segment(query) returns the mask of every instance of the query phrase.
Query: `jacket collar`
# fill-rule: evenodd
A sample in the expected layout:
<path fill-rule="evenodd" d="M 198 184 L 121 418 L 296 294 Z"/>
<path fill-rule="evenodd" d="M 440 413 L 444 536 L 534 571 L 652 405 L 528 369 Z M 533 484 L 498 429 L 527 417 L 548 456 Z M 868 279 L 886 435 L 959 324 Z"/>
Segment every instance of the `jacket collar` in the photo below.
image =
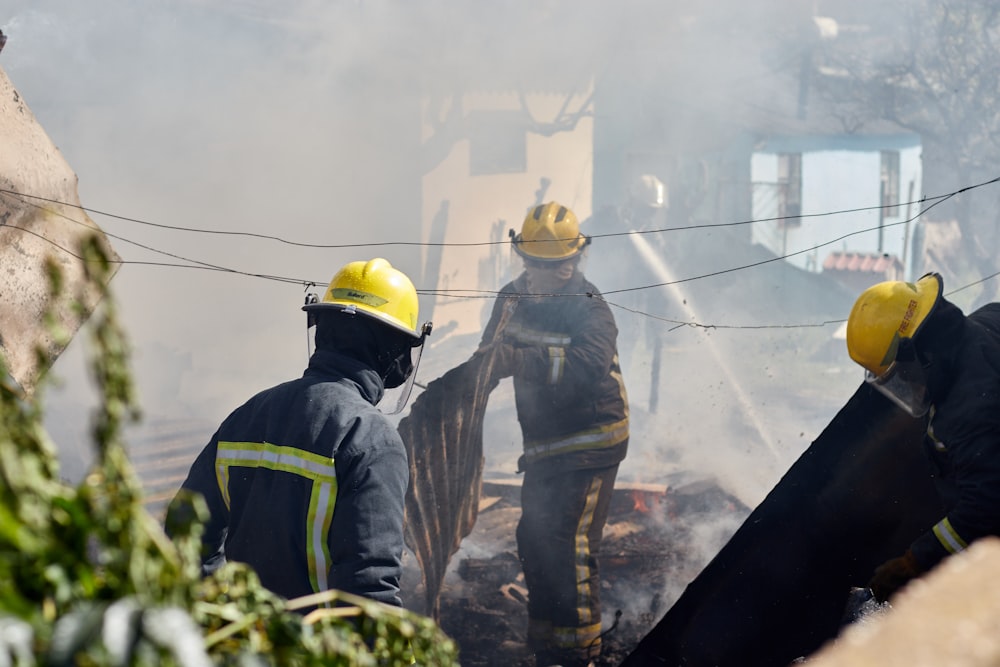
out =
<path fill-rule="evenodd" d="M 375 371 L 367 365 L 354 358 L 332 350 L 316 350 L 310 359 L 308 367 L 302 377 L 313 377 L 329 380 L 346 379 L 354 383 L 364 397 L 373 405 L 377 405 L 385 391 L 383 381 Z"/>

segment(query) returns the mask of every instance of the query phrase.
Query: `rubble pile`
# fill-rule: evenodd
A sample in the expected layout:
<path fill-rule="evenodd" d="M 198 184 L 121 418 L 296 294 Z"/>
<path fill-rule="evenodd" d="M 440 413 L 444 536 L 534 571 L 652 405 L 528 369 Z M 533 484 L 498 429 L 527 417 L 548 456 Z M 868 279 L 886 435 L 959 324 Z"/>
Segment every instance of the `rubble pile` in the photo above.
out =
<path fill-rule="evenodd" d="M 604 627 L 603 648 L 598 667 L 619 664 L 750 512 L 748 508 L 710 479 L 671 485 L 616 485 L 599 560 L 601 569 Z M 477 524 L 453 558 L 440 595 L 440 625 L 459 644 L 462 667 L 532 667 L 534 663 L 524 646 L 527 592 L 518 559 L 514 533 L 520 514 L 519 500 L 520 488 L 516 481 L 484 481 Z M 409 557 L 404 581 L 420 581 L 413 559 Z M 406 597 L 419 598 L 420 590 L 415 590 Z"/>

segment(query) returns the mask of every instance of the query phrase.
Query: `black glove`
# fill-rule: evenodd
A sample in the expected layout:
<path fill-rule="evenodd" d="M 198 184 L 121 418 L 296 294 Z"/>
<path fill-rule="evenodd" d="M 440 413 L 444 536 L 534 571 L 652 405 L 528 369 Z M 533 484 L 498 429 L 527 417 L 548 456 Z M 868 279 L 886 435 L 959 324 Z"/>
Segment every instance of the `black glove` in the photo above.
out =
<path fill-rule="evenodd" d="M 507 377 L 517 376 L 529 378 L 545 371 L 547 360 L 547 352 L 543 347 L 536 345 L 522 345 L 503 338 L 481 347 L 474 353 L 473 357 L 481 357 L 484 364 L 492 363 L 492 378 L 496 380 Z"/>
<path fill-rule="evenodd" d="M 524 365 L 524 352 L 523 348 L 518 348 L 507 342 L 499 341 L 491 346 L 490 352 L 493 356 L 493 377 L 498 378 L 511 377 L 520 373 Z"/>
<path fill-rule="evenodd" d="M 887 561 L 875 569 L 873 576 L 868 585 L 876 599 L 880 602 L 884 602 L 913 579 L 918 577 L 923 573 L 923 569 L 919 564 L 911 551 L 907 550 L 904 555 Z"/>

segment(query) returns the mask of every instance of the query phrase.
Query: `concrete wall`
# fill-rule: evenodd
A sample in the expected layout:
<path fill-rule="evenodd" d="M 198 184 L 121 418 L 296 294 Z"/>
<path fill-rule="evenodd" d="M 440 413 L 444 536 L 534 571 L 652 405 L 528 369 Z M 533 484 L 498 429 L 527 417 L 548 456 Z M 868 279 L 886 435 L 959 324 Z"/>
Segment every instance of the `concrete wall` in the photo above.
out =
<path fill-rule="evenodd" d="M 473 93 L 461 97 L 461 112 L 467 120 L 476 111 L 509 111 L 525 113 L 526 141 L 526 165 L 523 171 L 477 175 L 470 170 L 470 142 L 467 126 L 443 157 L 423 178 L 423 239 L 432 243 L 445 241 L 447 247 L 429 247 L 425 253 L 425 287 L 439 290 L 432 308 L 437 336 L 480 333 L 494 294 L 511 276 L 511 270 L 520 271 L 520 262 L 512 260 L 508 242 L 508 229 L 519 230 L 525 214 L 539 197 L 544 201 L 556 200 L 572 209 L 581 221 L 590 216 L 593 166 L 593 119 L 587 115 L 571 126 L 547 136 L 537 130 L 547 130 L 565 108 L 577 109 L 586 104 L 588 90 L 567 100 L 567 94 L 526 94 L 524 106 L 516 93 Z M 424 106 L 425 142 L 434 134 L 437 110 Z M 543 179 L 548 179 L 548 187 L 542 187 Z"/>

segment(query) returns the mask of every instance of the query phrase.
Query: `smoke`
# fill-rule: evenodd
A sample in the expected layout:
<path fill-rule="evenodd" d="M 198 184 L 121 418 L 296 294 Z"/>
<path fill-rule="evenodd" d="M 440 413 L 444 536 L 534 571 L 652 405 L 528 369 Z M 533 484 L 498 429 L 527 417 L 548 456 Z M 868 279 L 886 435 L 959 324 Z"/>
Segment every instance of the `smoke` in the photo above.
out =
<path fill-rule="evenodd" d="M 430 167 L 463 148 L 420 123 L 431 106 L 446 120 L 455 89 L 487 95 L 524 88 L 559 108 L 565 89 L 581 92 L 572 104 L 582 104 L 590 79 L 602 85 L 596 113 L 579 120 L 585 125 L 624 112 L 631 141 L 670 156 L 724 148 L 760 110 L 749 94 L 778 82 L 765 72 L 798 73 L 799 52 L 778 52 L 781 36 L 796 30 L 800 3 L 723 3 L 698 15 L 678 4 L 657 2 L 454 2 L 199 0 L 10 0 L 0 28 L 9 36 L 0 63 L 79 176 L 80 197 L 126 262 L 111 285 L 132 341 L 137 388 L 147 422 L 178 420 L 204 425 L 205 440 L 231 409 L 262 388 L 299 375 L 307 360 L 305 318 L 299 309 L 307 290 L 320 291 L 339 266 L 354 259 L 383 255 L 429 291 L 444 282 L 463 290 L 497 290 L 501 282 L 496 271 L 460 272 L 462 260 L 485 267 L 488 248 L 453 248 L 440 255 L 440 274 L 429 271 L 436 250 L 415 245 L 428 240 L 433 212 L 447 208 L 424 192 Z M 841 349 L 828 350 L 832 327 L 775 329 L 724 328 L 823 322 L 846 314 L 846 300 L 836 300 L 772 266 L 683 283 L 677 294 L 610 292 L 656 281 L 614 237 L 596 238 L 586 270 L 613 305 L 632 416 L 631 448 L 618 479 L 654 483 L 681 469 L 711 476 L 752 507 L 843 405 L 859 379 Z M 651 167 L 668 179 L 672 216 L 708 208 L 715 222 L 733 221 L 728 210 L 709 206 L 725 173 L 708 173 L 643 154 L 614 157 L 622 137 L 597 132 L 589 163 L 550 154 L 551 197 L 570 201 L 583 219 L 602 206 L 624 206 L 630 172 Z M 464 188 L 446 192 L 455 214 L 444 240 L 488 242 L 493 224 L 505 234 L 533 202 L 539 179 L 466 177 Z M 64 382 L 48 394 L 49 427 L 62 446 L 68 476 L 78 475 L 86 463 L 87 413 L 95 398 L 85 375 L 86 339 L 78 337 L 53 369 Z M 748 263 L 728 235 L 704 230 L 663 236 L 661 251 L 683 280 Z M 470 354 L 478 338 L 446 332 L 478 330 L 488 299 L 479 298 L 458 318 L 443 314 L 425 355 L 419 381 L 428 382 Z M 508 386 L 498 389 L 487 419 L 487 474 L 513 476 L 520 439 Z M 693 559 L 705 561 L 730 525 L 696 538 Z M 420 309 L 437 317 L 456 296 L 424 297 Z M 793 117 L 797 107 L 774 101 L 773 118 Z M 208 235 L 123 220 L 222 232 Z M 664 221 L 670 226 L 704 221 L 694 215 Z M 281 237 L 291 244 L 236 233 Z M 688 305 L 695 306 L 701 322 L 692 322 Z M 536 122 L 552 121 L 535 107 Z"/>
<path fill-rule="evenodd" d="M 656 533 L 655 543 L 666 545 L 661 555 L 661 570 L 646 577 L 638 576 L 625 580 L 620 579 L 615 582 L 613 597 L 602 609 L 602 625 L 607 628 L 613 622 L 615 612 L 620 608 L 625 618 L 638 623 L 655 623 L 676 601 L 687 587 L 737 530 L 746 516 L 744 512 L 733 511 L 719 512 L 717 507 L 712 512 L 696 513 L 683 517 L 681 524 L 662 521 L 660 526 L 646 529 Z M 647 538 L 652 545 L 655 537 L 651 534 Z"/>

